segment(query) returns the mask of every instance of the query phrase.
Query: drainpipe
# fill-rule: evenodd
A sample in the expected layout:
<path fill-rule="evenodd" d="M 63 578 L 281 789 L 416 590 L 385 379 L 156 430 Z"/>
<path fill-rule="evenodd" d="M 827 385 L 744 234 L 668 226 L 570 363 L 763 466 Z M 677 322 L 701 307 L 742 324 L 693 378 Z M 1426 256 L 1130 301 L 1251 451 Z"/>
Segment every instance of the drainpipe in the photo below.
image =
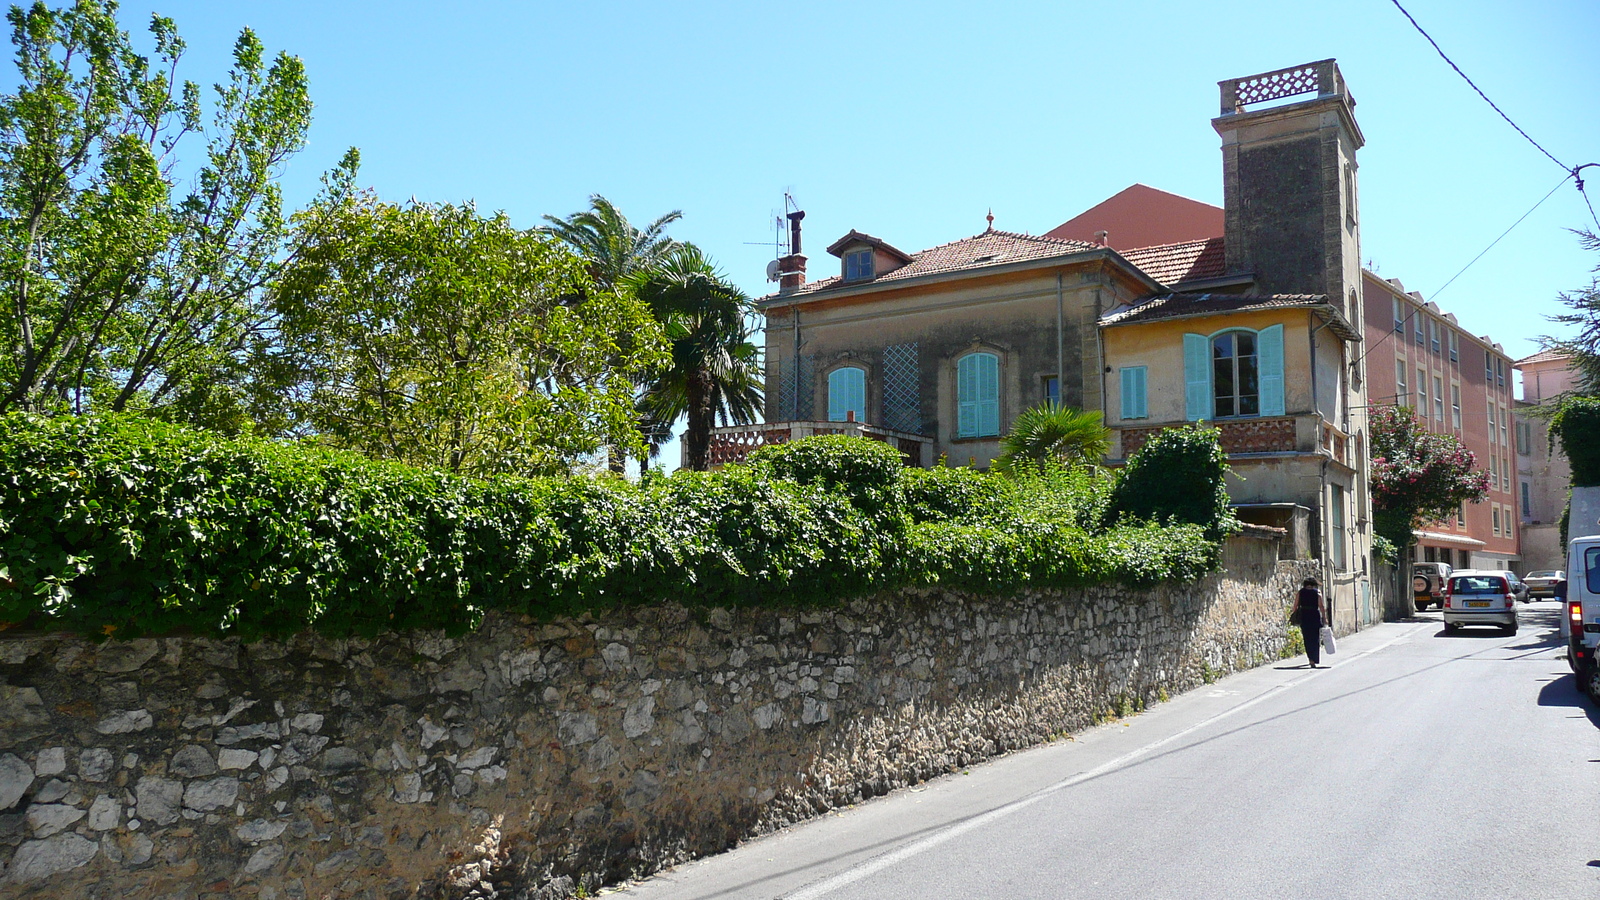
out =
<path fill-rule="evenodd" d="M 1057 336 L 1057 364 L 1056 368 L 1057 386 L 1057 402 L 1061 403 L 1064 396 L 1064 313 L 1063 274 L 1058 271 L 1056 278 L 1057 308 L 1056 328 Z"/>
<path fill-rule="evenodd" d="M 792 363 L 794 371 L 791 413 L 793 420 L 798 420 L 799 404 L 801 392 L 800 376 L 801 372 L 800 361 L 801 337 L 799 305 L 797 301 L 792 307 L 793 321 L 792 325 L 793 333 L 793 354 Z"/>

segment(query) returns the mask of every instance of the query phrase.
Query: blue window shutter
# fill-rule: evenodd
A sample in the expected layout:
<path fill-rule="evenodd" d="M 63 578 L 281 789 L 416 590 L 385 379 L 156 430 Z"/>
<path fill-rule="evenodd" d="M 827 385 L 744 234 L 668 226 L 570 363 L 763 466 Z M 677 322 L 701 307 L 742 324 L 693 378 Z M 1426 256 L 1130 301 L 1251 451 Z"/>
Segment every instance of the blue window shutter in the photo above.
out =
<path fill-rule="evenodd" d="M 970 355 L 961 359 L 958 365 L 958 422 L 957 437 L 972 437 L 978 432 L 978 396 L 976 363 L 977 355 Z"/>
<path fill-rule="evenodd" d="M 865 421 L 865 371 L 855 367 L 844 367 L 830 372 L 828 380 L 828 421 L 846 421 L 848 411 L 854 410 L 857 421 Z"/>
<path fill-rule="evenodd" d="M 996 435 L 1000 434 L 998 367 L 998 358 L 991 354 L 978 354 L 979 386 L 979 419 L 980 435 Z"/>
<path fill-rule="evenodd" d="M 1280 323 L 1258 332 L 1257 346 L 1258 358 L 1260 416 L 1280 416 L 1285 414 L 1283 343 L 1283 327 Z"/>
<path fill-rule="evenodd" d="M 1120 370 L 1121 386 L 1121 407 L 1123 420 L 1147 418 L 1146 393 L 1146 376 L 1147 368 L 1143 366 L 1124 367 Z"/>
<path fill-rule="evenodd" d="M 1137 391 L 1138 405 L 1137 414 L 1139 418 L 1148 418 L 1147 395 L 1147 367 L 1141 366 L 1137 368 L 1138 378 Z"/>
<path fill-rule="evenodd" d="M 1145 418 L 1144 408 L 1145 404 L 1144 390 L 1145 366 L 1125 367 L 1120 369 L 1121 398 L 1121 418 L 1125 420 Z"/>
<path fill-rule="evenodd" d="M 988 353 L 973 353 L 962 358 L 958 364 L 958 422 L 957 437 L 975 437 L 999 434 L 998 372 L 998 357 Z"/>
<path fill-rule="evenodd" d="M 1212 404 L 1210 341 L 1205 336 L 1197 334 L 1184 334 L 1184 365 L 1186 396 L 1186 418 L 1191 421 L 1211 418 Z"/>

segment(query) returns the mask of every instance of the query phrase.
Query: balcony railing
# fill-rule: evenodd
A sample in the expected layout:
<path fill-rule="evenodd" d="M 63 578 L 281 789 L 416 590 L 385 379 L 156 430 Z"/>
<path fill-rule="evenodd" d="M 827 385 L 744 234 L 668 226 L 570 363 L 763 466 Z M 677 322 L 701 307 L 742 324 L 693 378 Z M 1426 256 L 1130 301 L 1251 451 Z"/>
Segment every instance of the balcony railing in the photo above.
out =
<path fill-rule="evenodd" d="M 1220 443 L 1225 452 L 1231 454 L 1273 452 L 1291 452 L 1297 450 L 1296 418 L 1292 416 L 1281 417 L 1226 420 L 1209 423 L 1220 431 Z M 1122 452 L 1124 457 L 1132 456 L 1152 436 L 1170 425 L 1140 428 L 1122 428 Z"/>
<path fill-rule="evenodd" d="M 709 453 L 709 463 L 713 467 L 742 462 L 751 451 L 763 446 L 785 443 L 805 436 L 835 434 L 855 436 L 886 443 L 900 451 L 909 466 L 925 468 L 932 465 L 932 438 L 860 422 L 787 421 L 715 428 L 712 432 Z"/>

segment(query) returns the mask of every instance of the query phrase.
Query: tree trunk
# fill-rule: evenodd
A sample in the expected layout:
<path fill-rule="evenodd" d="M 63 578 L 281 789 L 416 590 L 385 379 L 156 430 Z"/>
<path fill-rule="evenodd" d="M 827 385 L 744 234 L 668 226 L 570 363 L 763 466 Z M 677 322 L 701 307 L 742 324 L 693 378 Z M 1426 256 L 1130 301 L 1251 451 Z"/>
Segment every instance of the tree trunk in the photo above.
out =
<path fill-rule="evenodd" d="M 710 433 L 714 422 L 714 410 L 712 406 L 712 379 L 710 373 L 703 370 L 697 370 L 687 377 L 687 425 L 685 437 L 688 467 L 694 471 L 707 471 L 709 464 Z"/>

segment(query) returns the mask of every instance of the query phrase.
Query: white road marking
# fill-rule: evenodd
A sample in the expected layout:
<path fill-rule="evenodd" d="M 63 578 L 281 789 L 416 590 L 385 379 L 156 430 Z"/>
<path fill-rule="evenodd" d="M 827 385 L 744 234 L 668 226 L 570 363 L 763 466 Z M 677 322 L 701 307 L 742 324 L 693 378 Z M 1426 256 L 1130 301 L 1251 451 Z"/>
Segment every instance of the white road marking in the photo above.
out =
<path fill-rule="evenodd" d="M 785 900 L 816 900 L 967 833 L 1027 808 L 1056 793 L 1117 769 L 1155 750 L 1254 706 L 1309 679 L 1301 677 L 1275 685 L 1257 696 L 1166 737 L 1152 742 L 1096 767 L 1046 787 L 1029 796 L 956 824 L 856 865 L 838 874 L 813 883 L 784 896 Z M 1349 657 L 1350 662 L 1374 654 L 1398 643 L 1420 628 L 1427 627 L 1425 622 L 1390 640 Z"/>

